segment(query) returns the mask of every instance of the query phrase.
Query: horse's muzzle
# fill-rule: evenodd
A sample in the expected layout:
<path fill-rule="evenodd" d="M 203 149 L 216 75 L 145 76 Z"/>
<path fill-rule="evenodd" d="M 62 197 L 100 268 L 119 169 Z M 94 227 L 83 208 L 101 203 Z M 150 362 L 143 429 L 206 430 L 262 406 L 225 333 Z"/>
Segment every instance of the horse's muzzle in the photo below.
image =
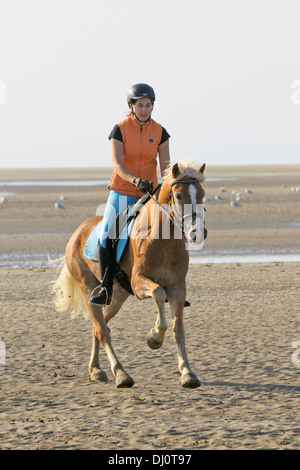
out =
<path fill-rule="evenodd" d="M 189 214 L 183 217 L 182 221 L 183 223 L 183 232 L 187 243 L 194 247 L 188 248 L 198 250 L 202 248 L 204 241 L 204 222 L 201 215 L 197 214 Z"/>

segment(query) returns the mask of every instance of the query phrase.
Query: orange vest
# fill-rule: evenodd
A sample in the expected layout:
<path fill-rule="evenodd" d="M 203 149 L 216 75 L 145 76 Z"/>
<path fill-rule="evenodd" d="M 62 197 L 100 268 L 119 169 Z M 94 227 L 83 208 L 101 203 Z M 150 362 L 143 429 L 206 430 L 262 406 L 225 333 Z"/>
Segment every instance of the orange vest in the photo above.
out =
<path fill-rule="evenodd" d="M 154 189 L 158 185 L 157 176 L 157 160 L 158 148 L 161 141 L 162 133 L 162 126 L 152 119 L 145 124 L 141 128 L 132 114 L 118 124 L 123 138 L 124 156 L 124 165 L 134 176 L 142 179 L 146 179 L 153 182 Z M 114 172 L 110 181 L 109 188 L 119 193 L 137 198 L 141 197 L 143 194 L 134 187 L 133 184 L 126 181 Z"/>

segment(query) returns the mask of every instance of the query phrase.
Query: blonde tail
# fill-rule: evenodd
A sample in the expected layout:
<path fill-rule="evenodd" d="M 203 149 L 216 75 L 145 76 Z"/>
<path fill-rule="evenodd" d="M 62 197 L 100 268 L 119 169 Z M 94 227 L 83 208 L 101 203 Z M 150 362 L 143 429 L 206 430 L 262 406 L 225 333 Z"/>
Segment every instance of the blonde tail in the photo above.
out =
<path fill-rule="evenodd" d="M 60 272 L 59 276 L 56 281 L 54 281 L 52 289 L 52 293 L 54 294 L 54 303 L 55 307 L 58 312 L 64 312 L 71 311 L 71 317 L 73 318 L 77 317 L 81 312 L 85 318 L 89 318 L 88 312 L 82 295 L 80 290 L 76 282 L 70 273 L 64 258 L 62 258 L 62 262 L 59 268 Z"/>

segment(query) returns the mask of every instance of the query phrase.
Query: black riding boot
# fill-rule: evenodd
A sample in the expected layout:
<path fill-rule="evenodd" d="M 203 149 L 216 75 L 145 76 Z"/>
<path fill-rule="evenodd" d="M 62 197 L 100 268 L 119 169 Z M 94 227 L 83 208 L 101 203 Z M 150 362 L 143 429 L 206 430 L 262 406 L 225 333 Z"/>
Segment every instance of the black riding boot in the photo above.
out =
<path fill-rule="evenodd" d="M 103 248 L 100 244 L 99 249 L 100 270 L 101 280 L 101 284 L 94 289 L 90 296 L 89 303 L 93 304 L 104 305 L 109 305 L 111 301 L 112 293 L 113 280 L 115 273 L 115 261 L 112 252 L 108 244 L 107 248 Z"/>

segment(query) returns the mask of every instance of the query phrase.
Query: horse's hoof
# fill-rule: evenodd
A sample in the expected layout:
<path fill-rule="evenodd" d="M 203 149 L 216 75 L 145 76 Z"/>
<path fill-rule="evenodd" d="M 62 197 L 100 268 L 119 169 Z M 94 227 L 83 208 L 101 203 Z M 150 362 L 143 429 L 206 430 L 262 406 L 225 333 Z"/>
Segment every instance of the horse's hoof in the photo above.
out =
<path fill-rule="evenodd" d="M 149 347 L 150 348 L 154 350 L 158 349 L 162 346 L 163 342 L 156 341 L 152 336 L 148 335 L 147 338 L 147 343 Z"/>
<path fill-rule="evenodd" d="M 188 372 L 190 373 L 184 374 L 181 378 L 181 383 L 182 387 L 189 388 L 198 388 L 201 384 L 201 383 L 197 377 L 193 372 Z"/>
<path fill-rule="evenodd" d="M 134 385 L 134 381 L 126 372 L 122 372 L 119 377 L 116 378 L 116 384 L 117 388 L 129 388 L 133 386 Z"/>
<path fill-rule="evenodd" d="M 90 379 L 92 382 L 97 381 L 104 382 L 108 382 L 108 378 L 106 374 L 103 370 L 99 369 L 92 371 L 90 375 Z"/>

